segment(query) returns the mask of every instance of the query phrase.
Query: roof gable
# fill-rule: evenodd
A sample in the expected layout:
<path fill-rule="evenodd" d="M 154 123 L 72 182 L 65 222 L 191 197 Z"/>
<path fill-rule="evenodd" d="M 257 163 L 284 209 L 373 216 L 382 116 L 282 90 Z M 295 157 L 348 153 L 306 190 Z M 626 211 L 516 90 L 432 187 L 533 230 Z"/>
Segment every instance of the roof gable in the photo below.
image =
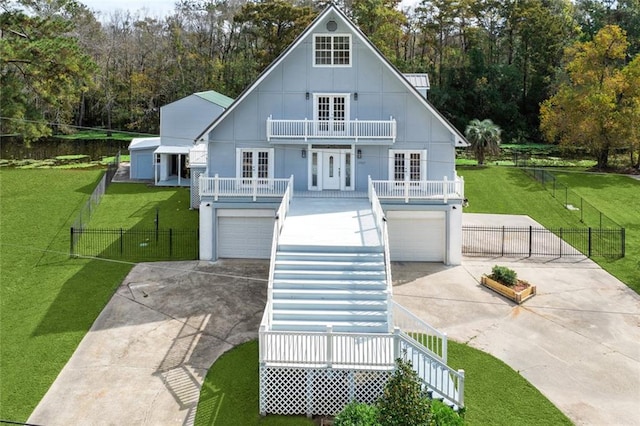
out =
<path fill-rule="evenodd" d="M 382 54 L 371 42 L 361 30 L 338 8 L 331 3 L 296 39 L 292 44 L 288 47 L 260 74 L 256 80 L 243 91 L 229 107 L 195 138 L 194 142 L 202 141 L 205 135 L 212 131 L 215 127 L 234 111 L 237 106 L 262 83 L 272 70 L 283 62 L 287 56 L 305 41 L 311 34 L 331 31 L 320 26 L 331 20 L 339 21 L 339 27 L 348 29 L 352 36 L 360 40 L 363 45 L 369 48 L 372 52 L 391 72 L 419 101 L 431 113 L 454 135 L 454 146 L 469 146 L 464 137 L 442 114 L 440 114 L 424 96 L 419 93 L 418 89 L 407 80 Z"/>

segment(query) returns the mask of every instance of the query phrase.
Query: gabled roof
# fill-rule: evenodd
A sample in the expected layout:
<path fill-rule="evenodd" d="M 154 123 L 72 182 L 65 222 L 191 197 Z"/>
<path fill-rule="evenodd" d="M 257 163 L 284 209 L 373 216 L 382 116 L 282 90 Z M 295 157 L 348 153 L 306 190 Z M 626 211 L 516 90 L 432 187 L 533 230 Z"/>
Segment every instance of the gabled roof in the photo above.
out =
<path fill-rule="evenodd" d="M 309 26 L 260 74 L 256 80 L 243 91 L 229 107 L 195 138 L 194 143 L 199 141 L 204 136 L 210 132 L 234 110 L 269 74 L 274 68 L 284 61 L 287 56 L 302 43 L 307 36 L 315 31 L 318 26 L 323 22 L 324 18 L 332 12 L 335 12 L 338 18 L 342 20 L 347 27 L 351 29 L 364 45 L 369 47 L 372 51 L 398 78 L 442 124 L 452 132 L 456 137 L 454 143 L 456 147 L 460 146 L 465 147 L 469 145 L 463 134 L 456 129 L 426 98 L 421 95 L 418 91 L 402 74 L 394 65 L 390 63 L 357 26 L 338 8 L 333 4 L 329 4 L 324 11 L 319 14 Z"/>
<path fill-rule="evenodd" d="M 206 91 L 195 93 L 193 94 L 207 101 L 217 105 L 223 108 L 227 108 L 233 103 L 233 99 L 216 91 L 210 90 L 211 91 Z"/>
<path fill-rule="evenodd" d="M 152 137 L 148 138 L 133 138 L 128 148 L 130 150 L 140 150 L 159 147 L 160 143 L 160 137 Z"/>

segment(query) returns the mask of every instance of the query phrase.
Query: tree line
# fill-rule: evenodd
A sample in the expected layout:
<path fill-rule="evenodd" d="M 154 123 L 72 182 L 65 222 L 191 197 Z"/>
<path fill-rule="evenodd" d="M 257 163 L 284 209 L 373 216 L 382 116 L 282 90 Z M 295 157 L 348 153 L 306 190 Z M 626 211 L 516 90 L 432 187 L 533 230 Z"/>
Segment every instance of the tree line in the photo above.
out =
<path fill-rule="evenodd" d="M 502 141 L 517 143 L 551 141 L 590 147 L 593 142 L 585 129 L 571 133 L 571 123 L 585 110 L 595 118 L 607 110 L 609 114 L 600 129 L 591 129 L 592 133 L 607 130 L 608 153 L 618 147 L 631 147 L 631 163 L 635 163 L 633 151 L 640 155 L 637 126 L 626 126 L 639 113 L 637 84 L 636 58 L 640 52 L 640 0 L 420 0 L 412 7 L 403 7 L 398 0 L 339 0 L 337 4 L 401 72 L 428 72 L 431 82 L 430 101 L 462 132 L 472 119 L 490 119 L 502 128 Z M 177 0 L 174 12 L 160 19 L 141 12 L 120 11 L 101 17 L 76 0 L 0 0 L 0 78 L 1 134 L 20 134 L 28 141 L 76 126 L 158 133 L 160 107 L 197 91 L 215 90 L 234 98 L 259 75 L 327 5 L 327 0 Z M 576 88 L 577 80 L 587 75 L 601 76 L 600 89 L 608 91 L 610 99 L 599 106 L 575 108 L 571 115 L 564 115 L 560 100 L 572 105 L 592 95 L 599 78 L 589 87 Z M 598 49 L 597 44 L 611 42 L 612 37 L 620 41 L 617 51 L 601 55 L 599 64 L 592 58 L 572 67 L 580 49 Z M 615 131 L 605 121 L 624 117 L 617 128 L 630 131 Z M 578 93 L 572 98 L 562 90 Z M 611 76 L 617 83 L 604 83 Z M 604 30 L 609 35 L 597 38 Z"/>

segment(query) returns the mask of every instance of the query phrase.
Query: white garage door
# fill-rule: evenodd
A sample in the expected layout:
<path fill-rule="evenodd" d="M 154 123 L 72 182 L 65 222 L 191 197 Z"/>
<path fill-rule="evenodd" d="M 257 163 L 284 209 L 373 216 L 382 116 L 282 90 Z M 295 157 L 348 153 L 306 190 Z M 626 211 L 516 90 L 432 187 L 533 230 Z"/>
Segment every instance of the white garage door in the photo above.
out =
<path fill-rule="evenodd" d="M 270 259 L 273 232 L 274 218 L 274 212 L 267 210 L 251 211 L 252 216 L 240 216 L 228 215 L 230 212 L 221 211 L 218 216 L 218 231 L 217 235 L 218 251 L 218 257 L 225 258 Z"/>
<path fill-rule="evenodd" d="M 441 262 L 445 261 L 446 234 L 445 229 L 446 219 L 445 212 L 387 211 L 390 251 L 391 261 L 426 261 Z"/>

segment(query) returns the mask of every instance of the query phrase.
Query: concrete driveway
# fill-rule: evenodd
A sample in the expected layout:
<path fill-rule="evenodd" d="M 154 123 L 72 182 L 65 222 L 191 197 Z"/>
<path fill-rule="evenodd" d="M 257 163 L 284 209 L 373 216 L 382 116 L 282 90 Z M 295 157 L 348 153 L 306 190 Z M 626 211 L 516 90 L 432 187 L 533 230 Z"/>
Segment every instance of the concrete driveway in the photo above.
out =
<path fill-rule="evenodd" d="M 395 285 L 394 298 L 426 321 L 448 333 L 451 338 L 490 353 L 517 370 L 577 424 L 610 425 L 640 425 L 640 297 L 591 261 L 583 258 L 541 259 L 466 258 L 460 267 L 423 263 L 393 264 L 392 271 Z M 89 424 L 94 425 L 179 425 L 192 423 L 201 385 L 207 370 L 219 355 L 236 345 L 256 337 L 266 298 L 267 261 L 221 261 L 217 263 L 183 262 L 139 264 L 127 277 L 29 419 L 29 423 L 45 425 Z M 519 276 L 537 285 L 538 294 L 520 307 L 479 285 L 480 275 L 489 271 L 495 263 L 516 269 Z M 487 221 L 509 220 L 490 216 Z"/>
<path fill-rule="evenodd" d="M 215 264 L 195 262 L 140 263 L 131 271 L 94 324 L 28 421 L 32 424 L 52 426 L 57 425 L 175 425 L 192 424 L 199 397 L 200 387 L 209 368 L 221 354 L 239 344 L 256 338 L 266 299 L 266 281 L 269 265 L 267 261 L 222 261 Z"/>

